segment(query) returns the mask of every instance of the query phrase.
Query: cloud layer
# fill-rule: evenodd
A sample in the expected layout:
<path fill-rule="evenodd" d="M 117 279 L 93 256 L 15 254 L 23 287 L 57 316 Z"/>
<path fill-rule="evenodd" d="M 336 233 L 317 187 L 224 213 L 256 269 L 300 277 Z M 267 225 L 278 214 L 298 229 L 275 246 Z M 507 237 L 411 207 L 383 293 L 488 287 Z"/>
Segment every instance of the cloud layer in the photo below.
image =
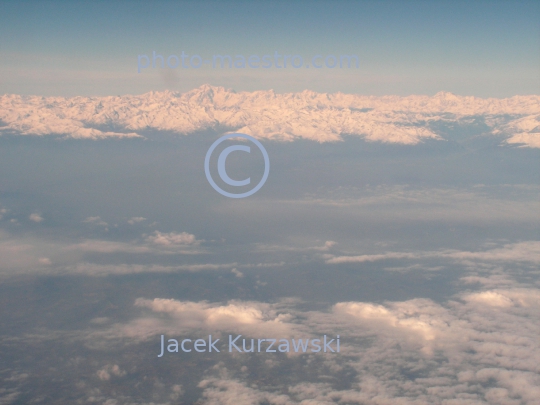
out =
<path fill-rule="evenodd" d="M 138 299 L 134 305 L 150 310 L 155 315 L 142 317 L 125 324 L 114 325 L 107 333 L 91 336 L 118 339 L 155 339 L 156 334 L 165 333 L 186 336 L 204 331 L 241 333 L 256 338 L 272 333 L 278 337 L 299 336 L 307 337 L 324 334 L 341 334 L 342 350 L 339 355 L 306 354 L 304 360 L 297 355 L 289 356 L 293 362 L 317 361 L 317 356 L 324 358 L 320 372 L 336 373 L 346 368 L 356 371 L 348 389 L 337 388 L 338 381 L 334 378 L 290 384 L 284 379 L 270 391 L 247 382 L 239 365 L 233 371 L 221 362 L 207 370 L 206 377 L 199 382 L 204 404 L 229 404 L 248 405 L 266 402 L 272 404 L 321 404 L 412 405 L 426 404 L 459 405 L 499 404 L 510 405 L 535 405 L 540 395 L 540 344 L 537 338 L 539 333 L 540 294 L 537 289 L 519 287 L 516 283 L 513 287 L 462 292 L 448 301 L 439 303 L 426 299 L 379 303 L 357 301 L 336 303 L 326 311 L 300 310 L 295 301 L 283 301 L 277 304 L 248 301 L 236 301 L 225 304 L 181 301 L 170 299 Z M 286 360 L 274 357 L 266 359 L 267 367 L 271 368 Z M 105 376 L 113 376 L 114 370 L 109 366 L 99 371 Z M 295 372 L 302 372 L 301 365 Z M 247 357 L 244 364 L 250 364 Z"/>

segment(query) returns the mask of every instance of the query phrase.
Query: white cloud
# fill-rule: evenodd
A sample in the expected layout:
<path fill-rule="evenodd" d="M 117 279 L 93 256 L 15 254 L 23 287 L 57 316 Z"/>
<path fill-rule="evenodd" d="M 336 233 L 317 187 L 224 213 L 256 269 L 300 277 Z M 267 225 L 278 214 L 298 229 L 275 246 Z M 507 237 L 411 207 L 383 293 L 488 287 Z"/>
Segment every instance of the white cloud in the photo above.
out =
<path fill-rule="evenodd" d="M 95 239 L 89 239 L 74 243 L 70 243 L 62 240 L 55 240 L 24 236 L 15 236 L 0 230 L 0 276 L 8 276 L 16 274 L 30 274 L 38 272 L 42 274 L 83 274 L 91 276 L 102 276 L 113 274 L 163 273 L 186 272 L 215 271 L 223 270 L 229 272 L 234 268 L 248 268 L 257 267 L 257 264 L 221 263 L 210 263 L 200 262 L 192 264 L 164 265 L 160 263 L 160 257 L 174 255 L 195 255 L 202 252 L 193 248 L 198 246 L 201 241 L 178 233 L 180 240 L 192 244 L 168 245 L 162 245 L 140 240 L 125 242 Z M 134 256 L 141 255 L 154 259 L 156 263 L 142 264 L 129 264 L 95 263 L 91 261 L 94 254 L 107 255 L 121 254 Z M 263 263 L 258 265 L 269 267 L 283 265 L 283 263 Z"/>
<path fill-rule="evenodd" d="M 291 317 L 288 313 L 279 311 L 275 305 L 256 302 L 230 301 L 225 306 L 217 303 L 181 301 L 170 299 L 155 299 L 151 300 L 139 298 L 135 301 L 136 306 L 149 308 L 156 313 L 168 314 L 171 318 L 170 323 L 181 330 L 189 330 L 200 329 L 212 331 L 237 331 L 248 334 L 252 333 L 266 334 L 270 337 L 282 334 L 284 338 L 290 335 L 291 331 L 289 322 Z"/>
<path fill-rule="evenodd" d="M 540 263 L 540 241 L 525 241 L 505 245 L 501 247 L 477 252 L 451 250 L 406 252 L 387 252 L 379 254 L 367 254 L 351 256 L 343 256 L 325 255 L 324 257 L 327 264 L 354 263 L 374 262 L 374 261 L 398 259 L 407 259 L 416 260 L 432 258 L 447 259 L 462 261 L 511 262 Z"/>
<path fill-rule="evenodd" d="M 174 401 L 175 401 L 184 394 L 184 391 L 182 385 L 178 384 L 176 384 L 172 386 L 171 390 L 170 399 Z"/>
<path fill-rule="evenodd" d="M 123 370 L 117 365 L 110 365 L 110 364 L 105 366 L 96 373 L 99 379 L 103 381 L 107 381 L 111 379 L 111 377 L 121 377 L 125 375 L 127 373 Z"/>
<path fill-rule="evenodd" d="M 62 274 L 82 274 L 90 276 L 104 276 L 113 274 L 120 275 L 147 273 L 166 273 L 187 272 L 214 271 L 224 269 L 228 270 L 237 265 L 237 263 L 221 264 L 210 264 L 212 263 L 187 265 L 167 266 L 152 264 L 148 265 L 128 264 L 101 264 L 83 262 L 57 269 L 55 273 Z"/>
<path fill-rule="evenodd" d="M 156 245 L 168 246 L 169 247 L 179 246 L 198 245 L 201 241 L 196 239 L 195 235 L 190 234 L 186 232 L 178 233 L 170 232 L 172 233 L 163 233 L 156 230 L 153 235 L 149 236 L 146 240 Z"/>
<path fill-rule="evenodd" d="M 237 278 L 241 278 L 245 276 L 244 275 L 242 272 L 235 268 L 234 267 L 231 271 Z"/>
<path fill-rule="evenodd" d="M 292 336 L 296 333 L 298 327 L 291 322 L 291 315 L 281 305 L 244 301 L 230 301 L 226 304 L 218 303 L 184 301 L 157 298 L 152 300 L 140 298 L 135 301 L 136 306 L 147 310 L 145 314 L 126 323 L 118 323 L 111 325 L 108 329 L 90 330 L 84 334 L 86 344 L 93 347 L 109 347 L 114 341 L 135 343 L 152 339 L 156 339 L 157 335 L 164 334 L 171 337 L 198 334 L 210 334 L 214 337 L 221 338 L 226 333 L 237 333 L 246 336 L 263 336 L 271 338 Z"/>
<path fill-rule="evenodd" d="M 528 262 L 540 264 L 540 241 L 525 241 L 517 243 L 507 244 L 501 247 L 480 252 L 457 252 L 459 251 L 445 253 L 444 256 L 456 259 L 463 260 L 499 261 L 505 261 Z"/>
<path fill-rule="evenodd" d="M 107 227 L 109 225 L 98 216 L 94 217 L 88 217 L 82 222 L 85 223 L 93 224 L 95 225 Z"/>
<path fill-rule="evenodd" d="M 44 219 L 40 214 L 36 213 L 32 213 L 29 217 L 30 220 L 34 222 L 39 223 L 43 221 L 44 221 Z"/>
<path fill-rule="evenodd" d="M 341 354 L 316 357 L 320 360 L 314 363 L 316 354 L 306 354 L 304 360 L 294 366 L 300 382 L 282 384 L 274 391 L 246 383 L 242 373 L 243 359 L 230 372 L 221 364 L 209 370 L 198 386 L 203 390 L 202 403 L 252 404 L 266 401 L 272 404 L 303 404 L 422 405 L 480 405 L 503 404 L 538 405 L 540 381 L 540 321 L 540 290 L 496 275 L 494 281 L 487 277 L 471 280 L 480 286 L 480 290 L 464 291 L 445 301 L 438 302 L 423 298 L 400 301 L 372 302 L 352 301 L 335 303 L 326 310 L 305 310 L 305 304 L 295 300 L 284 300 L 274 304 L 251 301 L 230 301 L 225 303 L 202 301 L 183 301 L 161 298 L 136 300 L 135 305 L 142 311 L 139 316 L 123 324 L 106 319 L 95 319 L 84 335 L 86 344 L 110 348 L 114 339 L 122 344 L 157 338 L 162 333 L 172 337 L 204 332 L 220 338 L 224 333 L 236 333 L 252 337 L 305 337 L 341 334 Z M 331 377 L 346 367 L 356 373 L 351 379 L 349 388 L 337 388 Z M 326 380 L 302 381 L 302 367 L 313 368 L 315 363 L 320 368 L 319 375 L 328 375 Z M 100 369 L 100 379 L 115 378 L 112 364 Z M 271 358 L 265 368 L 282 364 L 280 358 Z"/>
<path fill-rule="evenodd" d="M 384 325 L 393 329 L 406 331 L 406 333 L 412 334 L 415 338 L 419 337 L 426 341 L 430 341 L 434 340 L 437 334 L 437 329 L 433 323 L 434 322 L 438 324 L 442 327 L 436 320 L 430 321 L 415 317 L 414 314 L 419 312 L 418 307 L 425 309 L 431 304 L 420 300 L 416 300 L 403 305 L 392 310 L 382 305 L 378 305 L 369 303 L 356 302 L 338 303 L 333 306 L 333 313 L 336 315 L 344 315 L 359 319 L 367 323 L 376 323 L 378 328 Z"/>
<path fill-rule="evenodd" d="M 535 307 L 540 309 L 540 290 L 523 289 L 514 288 L 512 289 L 501 289 L 491 290 L 474 293 L 464 294 L 461 298 L 468 302 L 486 305 L 494 307 L 511 308 L 516 308 L 520 307 L 533 308 Z"/>
<path fill-rule="evenodd" d="M 222 378 L 211 378 L 203 380 L 199 383 L 198 387 L 203 389 L 203 404 L 208 405 L 250 405 L 266 403 L 273 405 L 288 405 L 293 403 L 287 395 L 262 391 L 247 385 L 237 380 Z M 323 402 L 318 404 L 323 405 Z"/>
<path fill-rule="evenodd" d="M 456 396 L 460 393 L 475 393 L 478 389 L 477 384 L 483 385 L 484 396 L 488 395 L 491 384 L 482 376 L 483 370 L 492 368 L 503 374 L 507 380 L 522 380 L 523 385 L 519 386 L 500 380 L 500 385 L 510 390 L 509 395 L 517 398 L 521 397 L 524 403 L 533 404 L 531 395 L 537 391 L 539 379 L 540 344 L 535 337 L 540 331 L 538 324 L 531 323 L 531 317 L 540 312 L 540 295 L 537 289 L 506 289 L 462 294 L 463 303 L 451 301 L 443 305 L 426 300 L 415 300 L 378 305 L 367 303 L 341 303 L 334 306 L 334 314 L 338 316 L 346 315 L 358 320 L 357 327 L 352 321 L 345 321 L 361 334 L 368 332 L 376 335 L 379 343 L 364 352 L 364 361 L 381 361 L 387 364 L 408 356 L 417 356 L 420 363 L 431 358 L 442 363 L 436 368 L 421 366 L 429 376 L 427 380 L 418 379 L 410 386 L 424 393 L 426 402 L 438 404 L 444 391 Z M 459 373 L 475 369 L 475 374 L 465 387 L 459 379 Z M 379 351 L 389 344 L 389 352 L 385 355 Z M 401 376 L 402 389 L 406 387 L 407 379 Z M 438 379 L 439 390 L 433 390 L 434 381 Z M 394 346 L 400 344 L 402 353 L 396 352 Z M 386 381 L 385 385 L 393 385 L 392 381 Z"/>
<path fill-rule="evenodd" d="M 393 259 L 416 259 L 422 257 L 422 255 L 411 253 L 388 252 L 381 254 L 361 255 L 355 256 L 336 256 L 334 257 L 330 255 L 326 260 L 326 264 L 356 263 L 373 262 L 375 261 Z"/>
<path fill-rule="evenodd" d="M 335 304 L 329 313 L 314 311 L 296 313 L 291 310 L 295 322 L 301 322 L 314 333 L 332 332 L 341 334 L 343 351 L 340 356 L 327 356 L 322 364 L 329 369 L 340 370 L 344 365 L 358 372 L 349 389 L 336 389 L 331 382 L 302 382 L 283 387 L 278 393 L 241 382 L 239 372 L 227 370 L 222 364 L 214 367 L 198 386 L 203 389 L 203 404 L 231 403 L 246 404 L 265 402 L 272 404 L 323 404 L 406 405 L 434 404 L 441 405 L 472 405 L 507 404 L 536 405 L 540 396 L 540 325 L 537 321 L 540 308 L 540 292 L 534 289 L 510 288 L 463 293 L 444 303 L 438 303 L 425 299 L 418 299 L 380 304 L 365 302 L 344 302 Z"/>

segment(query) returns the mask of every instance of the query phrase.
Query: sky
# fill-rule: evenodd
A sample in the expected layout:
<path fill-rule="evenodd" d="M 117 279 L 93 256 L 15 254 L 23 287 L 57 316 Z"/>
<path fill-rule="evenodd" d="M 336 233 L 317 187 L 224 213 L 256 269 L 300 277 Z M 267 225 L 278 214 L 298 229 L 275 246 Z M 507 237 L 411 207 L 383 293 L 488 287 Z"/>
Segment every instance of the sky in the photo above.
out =
<path fill-rule="evenodd" d="M 330 8 L 326 2 L 230 2 L 68 2 L 6 1 L 1 4 L 0 29 L 0 67 L 3 73 L 0 82 L 0 93 L 72 96 L 89 95 L 139 94 L 154 90 L 185 91 L 206 83 L 241 90 L 273 89 L 279 92 L 301 91 L 307 88 L 322 92 L 342 92 L 379 95 L 434 94 L 439 91 L 483 97 L 501 97 L 538 93 L 540 80 L 538 69 L 540 61 L 540 7 L 537 2 L 491 1 L 414 1 L 408 2 L 382 1 L 339 2 L 339 6 Z M 197 69 L 149 69 L 137 74 L 137 55 L 150 55 L 153 51 L 166 56 L 182 53 L 210 57 L 215 54 L 255 55 L 292 53 L 311 59 L 314 55 L 353 54 L 359 57 L 359 68 L 310 70 L 282 69 L 212 69 L 208 67 Z"/>
<path fill-rule="evenodd" d="M 0 404 L 196 405 L 538 405 L 540 397 L 540 171 L 539 3 L 507 1 L 315 2 L 4 2 L 0 7 Z M 137 73 L 137 57 L 155 52 L 165 55 L 198 54 L 205 59 L 215 55 L 301 55 L 305 64 L 297 68 L 145 68 Z M 314 55 L 358 54 L 359 69 L 315 68 Z M 218 352 L 175 351 L 175 341 L 194 345 L 196 339 L 219 339 Z M 243 199 L 220 195 L 207 178 L 229 193 L 248 192 L 263 179 L 268 168 L 268 178 L 257 192 Z M 335 339 L 329 350 L 312 350 L 323 339 Z M 222 176 L 221 163 L 230 179 L 251 181 L 239 188 Z M 228 351 L 229 336 L 239 336 L 238 347 Z M 230 137 L 211 149 L 223 136 L 238 132 L 248 137 Z M 280 341 L 277 352 L 267 351 L 272 338 Z M 310 344 L 295 352 L 299 339 Z M 243 352 L 260 344 L 262 352 Z"/>

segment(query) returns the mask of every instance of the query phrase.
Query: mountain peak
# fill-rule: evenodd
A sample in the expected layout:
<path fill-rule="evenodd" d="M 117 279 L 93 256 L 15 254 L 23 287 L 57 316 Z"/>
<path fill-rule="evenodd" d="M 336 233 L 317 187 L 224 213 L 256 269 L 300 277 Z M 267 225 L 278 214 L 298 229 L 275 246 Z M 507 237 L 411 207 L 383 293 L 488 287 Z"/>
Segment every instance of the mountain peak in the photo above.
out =
<path fill-rule="evenodd" d="M 437 92 L 434 96 L 434 98 L 441 99 L 450 100 L 455 101 L 460 99 L 460 97 L 450 92 L 440 91 L 441 92 Z"/>
<path fill-rule="evenodd" d="M 450 113 L 458 120 L 469 115 L 519 115 L 524 121 L 488 120 L 493 132 L 499 131 L 510 136 L 537 131 L 538 121 L 532 119 L 540 114 L 540 96 L 517 96 L 505 99 L 485 99 L 457 96 L 449 92 L 439 92 L 432 97 L 424 96 L 366 96 L 338 93 L 319 93 L 309 90 L 296 93 L 277 94 L 272 90 L 237 93 L 231 89 L 205 84 L 184 93 L 167 91 L 117 97 L 50 97 L 5 95 L 0 97 L 0 133 L 35 135 L 61 134 L 73 138 L 91 138 L 141 136 L 136 133 L 151 130 L 188 134 L 212 128 L 225 127 L 261 138 L 292 140 L 300 138 L 323 142 L 341 141 L 343 134 L 355 135 L 371 141 L 406 144 L 416 144 L 426 139 L 441 139 L 426 122 L 443 119 Z M 520 141 L 532 145 L 528 140 L 533 138 L 521 136 Z"/>

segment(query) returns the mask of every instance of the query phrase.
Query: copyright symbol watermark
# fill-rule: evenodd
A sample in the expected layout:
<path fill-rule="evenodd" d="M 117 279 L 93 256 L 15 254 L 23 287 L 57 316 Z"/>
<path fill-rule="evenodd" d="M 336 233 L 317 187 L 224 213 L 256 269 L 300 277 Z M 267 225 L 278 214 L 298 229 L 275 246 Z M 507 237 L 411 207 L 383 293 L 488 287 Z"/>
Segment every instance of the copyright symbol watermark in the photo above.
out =
<path fill-rule="evenodd" d="M 234 133 L 222 136 L 211 145 L 206 155 L 204 165 L 206 177 L 211 186 L 218 192 L 223 195 L 230 198 L 244 198 L 254 194 L 264 185 L 268 177 L 270 166 L 268 154 L 266 150 L 258 140 L 251 136 L 244 134 Z M 219 187 L 213 179 L 210 170 L 210 161 L 213 151 L 224 141 L 233 138 L 243 138 L 255 144 L 263 155 L 264 161 L 264 172 L 262 177 L 258 184 L 252 189 L 246 192 L 240 193 L 234 193 L 228 192 Z M 241 180 L 234 180 L 228 176 L 225 166 L 227 158 L 230 153 L 236 151 L 240 151 L 250 153 L 252 147 L 244 145 L 232 145 L 223 149 L 219 155 L 217 164 L 218 174 L 222 181 L 228 185 L 235 187 L 241 187 L 251 184 L 251 177 Z"/>

